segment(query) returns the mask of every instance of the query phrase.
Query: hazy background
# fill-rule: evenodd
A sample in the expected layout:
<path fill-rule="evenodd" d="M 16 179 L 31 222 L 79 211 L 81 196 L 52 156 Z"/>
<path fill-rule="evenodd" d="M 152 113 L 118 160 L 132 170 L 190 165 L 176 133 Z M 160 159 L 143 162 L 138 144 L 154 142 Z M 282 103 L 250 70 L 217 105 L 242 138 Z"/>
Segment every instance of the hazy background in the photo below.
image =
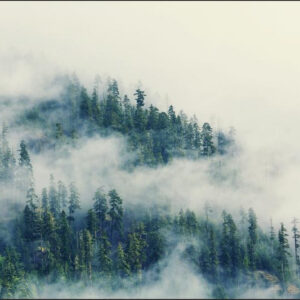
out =
<path fill-rule="evenodd" d="M 244 170 L 243 180 L 258 191 L 265 191 L 256 199 L 262 214 L 269 209 L 280 218 L 292 218 L 299 208 L 300 143 L 299 139 L 300 91 L 298 84 L 300 72 L 300 3 L 296 2 L 100 2 L 0 2 L 0 95 L 30 95 L 37 98 L 57 92 L 48 83 L 57 72 L 75 72 L 86 84 L 92 84 L 95 74 L 106 75 L 117 78 L 124 91 L 132 91 L 137 84 L 141 84 L 148 96 L 145 102 L 150 101 L 165 110 L 172 103 L 178 113 L 181 108 L 189 115 L 196 114 L 200 122 L 209 121 L 214 128 L 234 126 L 237 131 L 237 138 L 247 153 L 241 159 Z"/>

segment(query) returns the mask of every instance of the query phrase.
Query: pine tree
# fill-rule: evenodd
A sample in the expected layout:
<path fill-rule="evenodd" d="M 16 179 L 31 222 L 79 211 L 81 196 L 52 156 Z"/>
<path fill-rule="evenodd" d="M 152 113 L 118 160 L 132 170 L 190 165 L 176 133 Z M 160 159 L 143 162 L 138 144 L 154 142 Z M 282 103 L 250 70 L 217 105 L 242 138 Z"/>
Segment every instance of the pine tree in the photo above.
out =
<path fill-rule="evenodd" d="M 94 200 L 94 209 L 100 226 L 100 230 L 103 231 L 105 229 L 106 221 L 106 215 L 108 211 L 108 208 L 106 196 L 102 191 L 99 187 L 95 193 L 93 200 Z"/>
<path fill-rule="evenodd" d="M 279 245 L 278 249 L 279 269 L 279 276 L 281 281 L 282 281 L 284 288 L 286 283 L 289 278 L 289 267 L 288 258 L 290 254 L 288 250 L 289 249 L 289 245 L 287 237 L 288 237 L 287 231 L 283 223 L 281 223 L 280 229 L 278 233 L 278 237 Z"/>
<path fill-rule="evenodd" d="M 121 236 L 122 234 L 123 222 L 123 213 L 122 200 L 117 193 L 115 189 L 113 189 L 108 193 L 109 197 L 110 208 L 108 213 L 111 219 L 111 240 L 113 237 L 113 233 L 116 232 Z"/>
<path fill-rule="evenodd" d="M 92 237 L 89 231 L 88 230 L 84 230 L 83 233 L 83 240 L 84 254 L 84 259 L 85 269 L 87 270 L 88 278 L 91 279 L 92 275 Z"/>
<path fill-rule="evenodd" d="M 130 271 L 130 267 L 126 259 L 126 257 L 121 243 L 118 244 L 117 252 L 117 256 L 116 265 L 115 270 L 116 268 L 117 273 L 121 278 L 125 278 L 129 277 L 131 273 Z"/>
<path fill-rule="evenodd" d="M 234 279 L 238 276 L 238 272 L 240 268 L 240 264 L 241 260 L 240 251 L 239 239 L 237 233 L 237 228 L 233 219 L 231 215 L 229 214 L 228 213 L 227 218 L 229 234 L 228 236 L 229 240 L 228 240 L 230 252 L 230 269 L 231 275 Z"/>
<path fill-rule="evenodd" d="M 150 105 L 150 108 L 147 122 L 146 129 L 148 130 L 153 129 L 151 130 L 156 130 L 158 127 L 158 118 L 159 116 L 158 109 L 152 105 Z"/>
<path fill-rule="evenodd" d="M 32 171 L 32 167 L 30 157 L 25 144 L 24 140 L 22 140 L 20 144 L 20 148 L 19 153 L 20 151 L 19 165 L 22 167 L 28 168 L 27 169 Z"/>
<path fill-rule="evenodd" d="M 137 103 L 136 108 L 134 121 L 135 127 L 136 128 L 141 132 L 145 130 L 146 126 L 146 121 L 147 123 L 146 117 L 142 108 L 144 105 L 144 99 L 146 95 L 145 95 L 144 91 L 142 91 L 139 89 L 137 89 L 135 94 L 134 94 L 136 97 L 136 101 Z"/>
<path fill-rule="evenodd" d="M 117 81 L 113 79 L 113 83 L 109 84 L 108 91 L 108 95 L 106 101 L 104 113 L 104 118 L 103 123 L 104 127 L 111 127 L 116 130 L 120 130 L 120 126 L 122 125 L 122 112 L 119 93 Z"/>
<path fill-rule="evenodd" d="M 128 242 L 126 250 L 127 257 L 129 266 L 130 266 L 131 272 L 137 274 L 139 279 L 141 280 L 142 278 L 142 272 L 143 252 L 146 245 L 139 234 L 135 232 L 134 232 L 128 235 Z"/>
<path fill-rule="evenodd" d="M 0 265 L 0 285 L 1 283 L 0 297 L 1 299 L 10 298 L 14 298 L 24 278 L 24 271 L 22 265 L 21 265 L 19 256 L 15 250 L 11 247 L 7 247 L 5 251 L 4 261 Z M 29 296 L 31 295 L 26 295 Z"/>
<path fill-rule="evenodd" d="M 71 249 L 72 245 L 71 244 L 72 240 L 71 235 L 71 229 L 67 219 L 66 213 L 63 210 L 60 214 L 60 216 L 58 228 L 58 233 L 60 241 L 60 256 L 65 265 L 66 266 L 70 261 Z"/>
<path fill-rule="evenodd" d="M 74 214 L 77 209 L 80 209 L 80 205 L 79 194 L 74 182 L 72 182 L 69 187 L 69 207 L 68 205 L 69 213 L 69 217 L 68 217 L 70 221 L 74 221 Z"/>
<path fill-rule="evenodd" d="M 58 189 L 57 193 L 58 199 L 58 204 L 59 202 L 62 209 L 66 209 L 67 205 L 67 195 L 68 197 L 67 189 L 63 183 L 63 182 L 59 180 L 58 183 Z"/>
<path fill-rule="evenodd" d="M 50 177 L 50 181 L 49 194 L 48 193 L 49 200 L 50 210 L 55 218 L 58 218 L 61 210 L 60 204 L 58 196 L 57 191 L 54 180 L 54 177 L 51 173 Z"/>
<path fill-rule="evenodd" d="M 134 125 L 133 121 L 132 110 L 130 105 L 130 101 L 127 95 L 124 95 L 123 104 L 124 109 L 123 124 L 124 129 L 123 132 L 126 133 L 127 133 L 133 129 Z"/>
<path fill-rule="evenodd" d="M 101 126 L 102 125 L 100 111 L 100 107 L 99 103 L 98 94 L 96 88 L 94 87 L 91 100 L 91 104 L 92 116 L 95 123 L 99 126 Z"/>
<path fill-rule="evenodd" d="M 297 227 L 298 220 L 295 217 L 292 222 L 293 224 L 292 230 L 293 234 L 294 244 L 295 257 L 296 267 L 296 273 L 298 277 L 300 274 L 300 259 L 299 252 L 298 252 L 300 247 L 299 240 L 300 236 L 299 231 Z"/>
<path fill-rule="evenodd" d="M 90 97 L 89 97 L 86 89 L 84 88 L 81 89 L 81 93 L 80 98 L 81 98 L 80 107 L 80 117 L 85 120 L 91 119 L 92 117 L 92 112 L 91 101 Z"/>
<path fill-rule="evenodd" d="M 95 211 L 93 209 L 89 209 L 87 215 L 86 219 L 87 223 L 87 229 L 90 233 L 94 241 L 95 241 L 96 237 L 97 229 L 97 217 Z"/>
<path fill-rule="evenodd" d="M 145 96 L 145 92 L 139 89 L 138 88 L 134 94 L 136 96 L 137 108 L 140 108 L 144 106 L 144 101 L 146 94 Z"/>
<path fill-rule="evenodd" d="M 44 211 L 48 209 L 49 207 L 48 199 L 47 190 L 48 189 L 44 188 L 42 190 L 42 208 Z"/>
<path fill-rule="evenodd" d="M 213 142 L 213 138 L 212 129 L 209 123 L 204 123 L 202 127 L 201 136 L 202 144 L 201 148 L 202 147 L 201 155 L 205 157 L 213 155 L 216 151 L 216 149 Z"/>
<path fill-rule="evenodd" d="M 18 185 L 21 190 L 25 190 L 26 191 L 33 182 L 33 172 L 30 158 L 25 142 L 22 140 L 20 144 L 19 154 L 20 153 L 19 159 L 18 178 L 17 177 Z"/>
<path fill-rule="evenodd" d="M 248 243 L 247 245 L 249 262 L 249 266 L 251 270 L 255 270 L 256 266 L 256 254 L 257 234 L 257 221 L 256 216 L 252 208 L 250 208 L 248 214 L 248 221 L 249 225 L 248 230 Z"/>
<path fill-rule="evenodd" d="M 100 242 L 98 254 L 98 258 L 100 266 L 100 270 L 101 274 L 106 276 L 110 276 L 112 269 L 112 261 L 110 257 L 111 253 L 111 245 L 106 235 L 104 234 L 103 234 L 100 239 Z"/>
<path fill-rule="evenodd" d="M 208 248 L 209 266 L 208 273 L 211 281 L 216 282 L 218 281 L 218 277 L 217 270 L 218 262 L 217 251 L 216 247 L 215 234 L 213 229 L 212 226 L 209 230 L 208 244 Z"/>
<path fill-rule="evenodd" d="M 271 218 L 270 231 L 270 237 L 272 252 L 272 256 L 274 253 L 274 244 L 276 237 L 274 228 L 272 223 L 272 219 Z"/>
<path fill-rule="evenodd" d="M 224 210 L 222 213 L 223 222 L 222 225 L 222 233 L 220 245 L 220 254 L 219 261 L 225 278 L 230 272 L 230 254 L 229 235 L 229 226 L 227 216 L 227 212 Z"/>

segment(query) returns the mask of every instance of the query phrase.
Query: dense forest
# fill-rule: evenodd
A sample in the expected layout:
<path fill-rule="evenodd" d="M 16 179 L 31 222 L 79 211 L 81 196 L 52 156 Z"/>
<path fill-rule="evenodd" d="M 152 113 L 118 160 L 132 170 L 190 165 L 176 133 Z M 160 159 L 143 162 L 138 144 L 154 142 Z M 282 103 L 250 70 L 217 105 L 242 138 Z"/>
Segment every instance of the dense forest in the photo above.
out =
<path fill-rule="evenodd" d="M 147 96 L 141 88 L 136 89 L 132 100 L 126 95 L 120 95 L 117 80 L 110 80 L 106 89 L 100 93 L 98 84 L 89 92 L 77 78 L 65 80 L 64 88 L 58 98 L 31 103 L 28 99 L 21 99 L 26 105 L 9 124 L 3 124 L 0 145 L 0 183 L 2 191 L 9 190 L 8 194 L 0 193 L 11 213 L 8 217 L 0 214 L 0 298 L 23 298 L 38 297 L 44 286 L 60 282 L 67 286 L 82 281 L 87 288 L 95 287 L 111 291 L 120 289 L 129 290 L 148 284 L 150 271 L 153 281 L 158 280 L 165 260 L 180 246 L 180 259 L 190 266 L 191 270 L 205 281 L 211 288 L 210 298 L 230 298 L 241 297 L 246 289 L 273 288 L 274 295 L 285 297 L 300 297 L 300 235 L 295 218 L 291 233 L 282 222 L 277 232 L 271 223 L 269 228 L 260 228 L 254 209 L 249 207 L 234 216 L 225 206 L 222 212 L 209 205 L 201 203 L 201 212 L 195 212 L 184 207 L 175 213 L 164 205 L 129 204 L 116 189 L 108 189 L 99 182 L 99 188 L 93 192 L 92 206 L 86 209 L 85 202 L 75 182 L 62 182 L 49 173 L 49 184 L 38 192 L 35 187 L 34 166 L 30 154 L 46 151 L 60 152 L 76 147 L 78 141 L 84 137 L 92 138 L 96 136 L 107 137 L 112 135 L 126 137 L 127 152 L 135 155 L 122 166 L 128 173 L 140 166 L 151 168 L 171 164 L 173 159 L 209 160 L 217 156 L 230 157 L 238 152 L 233 130 L 226 132 L 219 129 L 215 131 L 207 121 L 200 126 L 195 116 L 190 119 L 182 112 L 177 114 L 172 104 L 165 113 L 152 105 L 147 105 Z M 12 150 L 8 137 L 11 132 L 20 128 L 39 133 L 20 141 L 17 151 Z M 14 203 L 14 198 L 22 199 Z"/>

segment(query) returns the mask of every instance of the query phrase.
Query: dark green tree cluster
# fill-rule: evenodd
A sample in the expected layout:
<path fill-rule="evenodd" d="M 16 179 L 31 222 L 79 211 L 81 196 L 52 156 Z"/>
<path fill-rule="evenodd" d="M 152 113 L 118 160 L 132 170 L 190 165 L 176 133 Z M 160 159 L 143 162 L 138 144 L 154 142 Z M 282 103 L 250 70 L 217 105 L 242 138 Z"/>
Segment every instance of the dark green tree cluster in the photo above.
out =
<path fill-rule="evenodd" d="M 195 116 L 189 120 L 183 112 L 176 114 L 172 105 L 168 109 L 167 113 L 152 105 L 146 106 L 146 92 L 138 88 L 134 94 L 134 104 L 125 93 L 124 97 L 120 94 L 118 84 L 116 80 L 109 81 L 106 93 L 99 95 L 99 89 L 96 85 L 90 94 L 84 86 L 79 83 L 78 79 L 69 80 L 62 97 L 61 101 L 46 101 L 26 112 L 19 120 L 20 124 L 38 125 L 44 129 L 46 140 L 42 144 L 40 140 L 32 143 L 37 150 L 45 146 L 57 148 L 65 143 L 73 144 L 79 136 L 99 134 L 106 136 L 114 132 L 128 137 L 128 150 L 137 152 L 137 158 L 132 164 L 137 165 L 144 164 L 150 166 L 168 162 L 174 157 L 204 158 L 216 154 L 225 155 L 233 142 L 233 133 L 226 134 L 221 131 L 214 133 L 210 124 L 206 122 L 200 127 Z M 33 110 L 39 117 L 31 118 Z"/>
<path fill-rule="evenodd" d="M 223 293 L 234 286 L 238 286 L 252 280 L 255 271 L 263 271 L 277 276 L 285 290 L 288 283 L 298 278 L 298 271 L 293 269 L 293 265 L 298 266 L 298 230 L 294 222 L 293 237 L 295 244 L 295 264 L 291 261 L 288 239 L 288 234 L 284 224 L 280 225 L 277 238 L 272 234 L 264 233 L 258 225 L 256 216 L 253 210 L 249 209 L 247 217 L 247 226 L 238 225 L 230 213 L 223 210 L 220 223 L 215 221 L 216 212 L 210 208 L 210 213 L 214 218 L 209 217 L 207 208 L 199 217 L 192 210 L 181 211 L 175 217 L 166 209 L 129 207 L 124 209 L 122 199 L 115 189 L 106 192 L 100 187 L 95 193 L 93 199 L 94 205 L 84 214 L 76 212 L 80 209 L 79 194 L 73 182 L 67 189 L 61 181 L 56 184 L 52 175 L 48 189 L 44 188 L 40 196 L 35 195 L 28 200 L 22 214 L 15 220 L 13 237 L 0 252 L 0 296 L 6 298 L 22 295 L 30 298 L 29 278 L 36 277 L 50 283 L 65 279 L 75 282 L 84 280 L 87 284 L 111 285 L 113 288 L 128 287 L 128 283 L 135 284 L 143 284 L 145 278 L 143 274 L 175 249 L 177 244 L 184 243 L 185 249 L 182 254 L 182 258 L 190 262 L 197 272 L 216 287 L 215 294 Z M 241 219 L 245 220 L 245 216 L 241 214 Z"/>

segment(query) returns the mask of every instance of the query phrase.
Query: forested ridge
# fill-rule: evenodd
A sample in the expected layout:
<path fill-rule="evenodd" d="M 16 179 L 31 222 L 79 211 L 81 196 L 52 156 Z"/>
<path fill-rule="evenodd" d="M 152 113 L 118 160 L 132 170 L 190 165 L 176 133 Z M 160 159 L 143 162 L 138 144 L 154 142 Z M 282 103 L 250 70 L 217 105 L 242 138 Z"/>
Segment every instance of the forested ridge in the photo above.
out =
<path fill-rule="evenodd" d="M 61 282 L 66 285 L 82 281 L 88 287 L 96 286 L 108 290 L 129 289 L 147 284 L 147 274 L 150 270 L 159 276 L 164 259 L 168 257 L 177 246 L 184 245 L 179 257 L 192 267 L 193 272 L 204 278 L 213 288 L 210 296 L 214 298 L 226 298 L 239 297 L 243 289 L 276 286 L 278 295 L 299 297 L 300 279 L 299 232 L 296 218 L 290 233 L 282 222 L 276 232 L 271 222 L 269 230 L 260 227 L 254 210 L 250 207 L 235 216 L 226 208 L 220 213 L 206 204 L 200 214 L 184 207 L 174 214 L 168 207 L 156 205 L 128 205 L 116 189 L 107 189 L 99 183 L 99 188 L 93 192 L 93 206 L 83 210 L 83 200 L 75 182 L 63 182 L 49 173 L 49 184 L 38 192 L 35 187 L 34 168 L 30 155 L 48 150 L 60 152 L 65 147 L 76 147 L 77 141 L 84 137 L 120 135 L 126 138 L 127 151 L 135 153 L 134 159 L 128 162 L 124 169 L 131 170 L 138 166 L 153 168 L 171 163 L 174 158 L 186 158 L 196 160 L 208 160 L 216 156 L 231 156 L 236 150 L 233 132 L 214 131 L 208 121 L 199 126 L 196 118 L 189 119 L 183 112 L 177 114 L 171 104 L 166 113 L 151 105 L 146 105 L 147 96 L 143 90 L 137 88 L 131 101 L 127 95 L 120 95 L 117 80 L 110 81 L 106 91 L 100 94 L 96 85 L 90 94 L 77 79 L 69 80 L 59 98 L 39 102 L 20 112 L 10 125 L 3 125 L 0 144 L 0 182 L 2 190 L 10 188 L 11 193 L 5 205 L 10 205 L 14 218 L 0 217 L 0 298 L 29 297 L 38 297 L 40 288 L 47 284 Z M 37 129 L 43 134 L 20 141 L 18 151 L 13 151 L 7 139 L 10 130 L 15 130 L 19 126 L 33 131 Z M 23 205 L 13 203 L 13 197 L 22 197 Z"/>

